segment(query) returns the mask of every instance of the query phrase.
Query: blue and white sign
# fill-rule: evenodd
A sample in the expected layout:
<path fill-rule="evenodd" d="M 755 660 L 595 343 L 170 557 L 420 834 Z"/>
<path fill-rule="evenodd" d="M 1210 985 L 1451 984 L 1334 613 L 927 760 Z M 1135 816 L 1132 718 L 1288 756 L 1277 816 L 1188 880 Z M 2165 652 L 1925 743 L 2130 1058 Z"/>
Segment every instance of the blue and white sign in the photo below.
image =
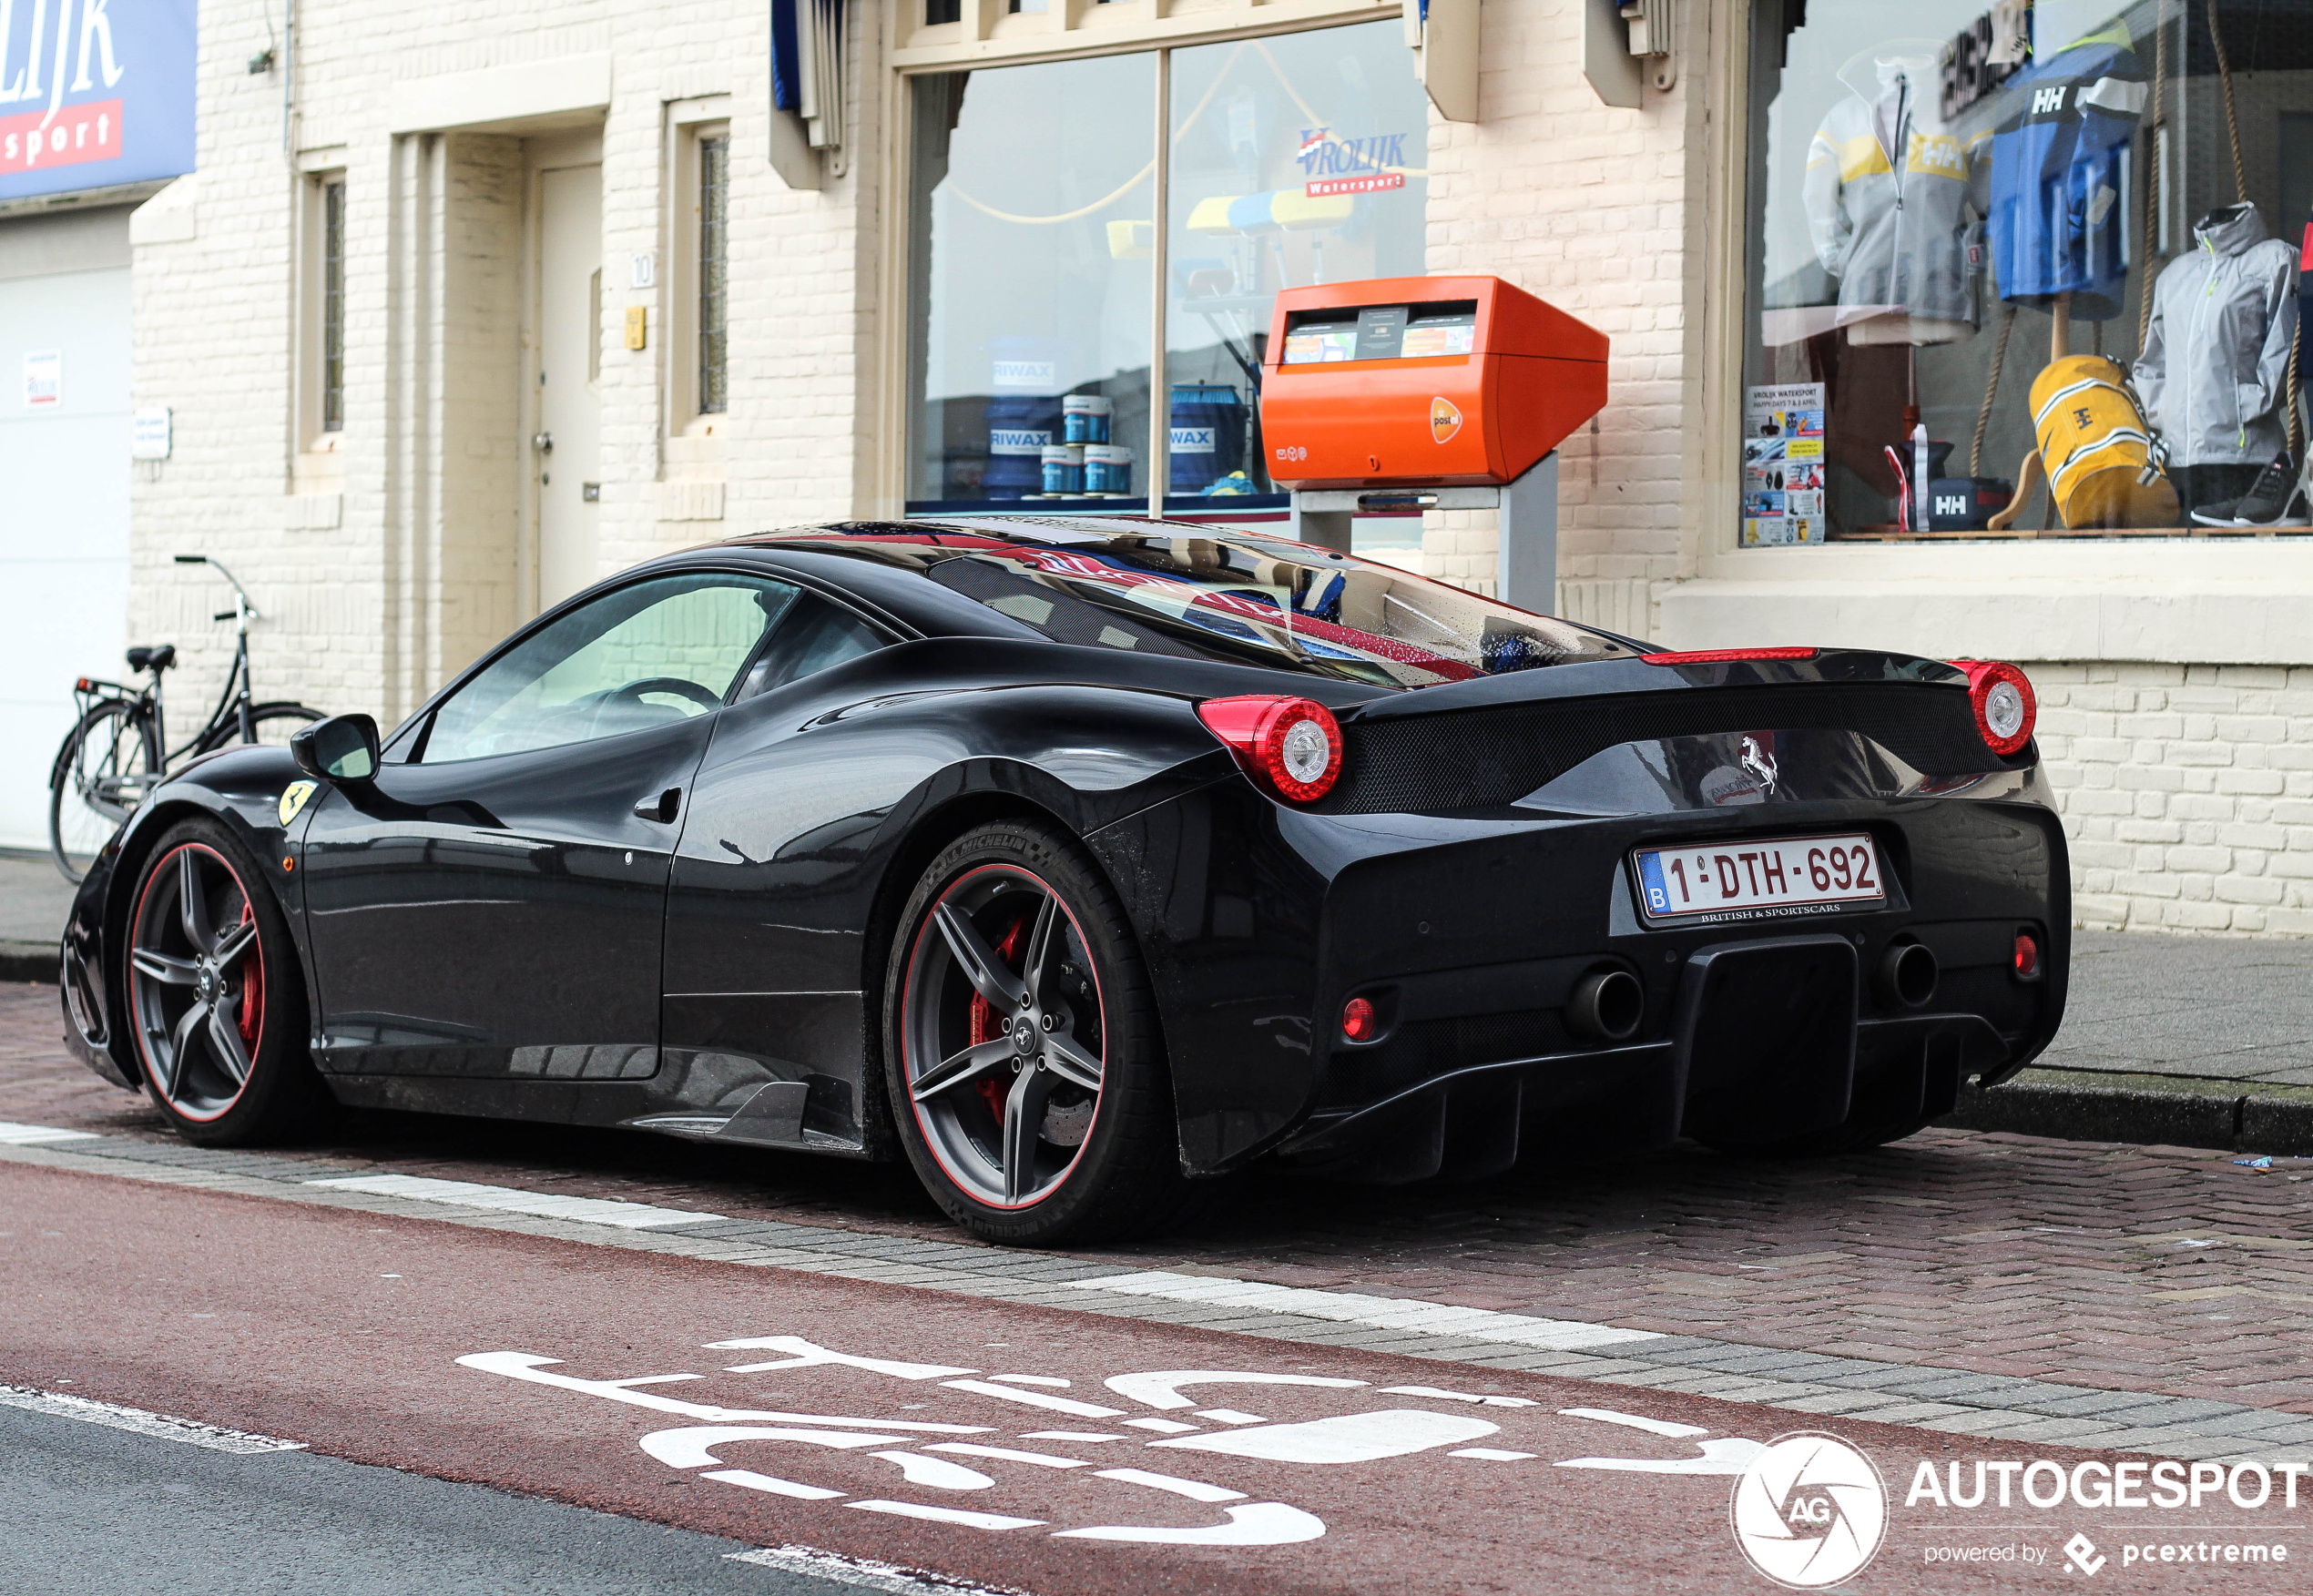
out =
<path fill-rule="evenodd" d="M 179 176 L 194 169 L 197 0 L 0 0 L 0 201 Z"/>

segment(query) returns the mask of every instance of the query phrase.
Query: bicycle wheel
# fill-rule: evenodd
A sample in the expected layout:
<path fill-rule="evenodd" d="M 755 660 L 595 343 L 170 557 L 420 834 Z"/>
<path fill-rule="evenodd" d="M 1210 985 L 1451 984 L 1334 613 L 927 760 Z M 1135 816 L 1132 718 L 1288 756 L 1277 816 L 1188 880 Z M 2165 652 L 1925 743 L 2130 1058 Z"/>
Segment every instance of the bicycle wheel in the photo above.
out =
<path fill-rule="evenodd" d="M 96 854 L 136 809 L 158 776 L 151 767 L 142 723 L 128 701 L 108 700 L 93 707 L 68 737 L 52 770 L 49 834 L 53 859 L 67 880 L 81 881 Z"/>
<path fill-rule="evenodd" d="M 272 701 L 253 706 L 250 713 L 256 745 L 284 747 L 291 735 L 302 727 L 324 717 L 322 712 L 303 705 L 288 701 Z M 224 718 L 209 731 L 196 748 L 196 753 L 206 753 L 241 743 L 238 717 L 229 711 Z"/>

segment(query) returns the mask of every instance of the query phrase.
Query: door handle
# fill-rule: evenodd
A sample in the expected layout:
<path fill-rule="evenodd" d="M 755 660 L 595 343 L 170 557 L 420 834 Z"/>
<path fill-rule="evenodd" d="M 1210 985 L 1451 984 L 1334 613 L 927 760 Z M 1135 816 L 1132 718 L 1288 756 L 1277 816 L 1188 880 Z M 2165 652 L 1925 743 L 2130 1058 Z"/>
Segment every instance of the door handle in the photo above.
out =
<path fill-rule="evenodd" d="M 681 788 L 669 788 L 656 797 L 636 803 L 633 812 L 639 818 L 662 823 L 671 823 L 678 814 L 681 797 Z"/>
<path fill-rule="evenodd" d="M 550 454 L 554 448 L 554 442 L 550 432 L 542 431 L 535 434 L 531 442 L 534 451 L 541 454 Z"/>

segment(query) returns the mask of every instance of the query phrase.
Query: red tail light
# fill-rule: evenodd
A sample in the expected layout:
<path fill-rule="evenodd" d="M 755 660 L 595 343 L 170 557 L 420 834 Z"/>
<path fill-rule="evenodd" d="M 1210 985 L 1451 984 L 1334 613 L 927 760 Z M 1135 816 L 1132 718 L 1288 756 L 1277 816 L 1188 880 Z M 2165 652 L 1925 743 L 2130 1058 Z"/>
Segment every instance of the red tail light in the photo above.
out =
<path fill-rule="evenodd" d="M 1639 656 L 1644 663 L 1659 666 L 1737 662 L 1812 659 L 1819 651 L 1814 647 L 1785 646 L 1691 651 L 1647 654 Z"/>
<path fill-rule="evenodd" d="M 2029 980 L 2038 975 L 2041 963 L 2041 951 L 2036 940 L 2030 931 L 2019 931 L 2014 938 L 2013 951 L 2013 968 L 2018 977 Z"/>
<path fill-rule="evenodd" d="M 1354 1042 L 1370 1040 L 1378 1031 L 1378 1016 L 1374 1005 L 1367 999 L 1360 997 L 1351 999 L 1345 1004 L 1340 1022 L 1341 1032 L 1345 1039 Z"/>
<path fill-rule="evenodd" d="M 1324 707 L 1309 699 L 1291 696 L 1251 696 L 1203 701 L 1197 710 L 1207 727 L 1229 748 L 1247 772 L 1279 796 L 1293 802 L 1308 804 L 1324 796 L 1337 779 L 1342 761 L 1342 736 L 1334 717 Z"/>
<path fill-rule="evenodd" d="M 1967 674 L 1971 703 L 1979 731 L 1989 747 L 2004 757 L 2019 752 L 2032 738 L 2036 720 L 2036 698 L 2026 675 L 2017 666 L 2005 663 L 1961 660 L 1949 662 Z"/>

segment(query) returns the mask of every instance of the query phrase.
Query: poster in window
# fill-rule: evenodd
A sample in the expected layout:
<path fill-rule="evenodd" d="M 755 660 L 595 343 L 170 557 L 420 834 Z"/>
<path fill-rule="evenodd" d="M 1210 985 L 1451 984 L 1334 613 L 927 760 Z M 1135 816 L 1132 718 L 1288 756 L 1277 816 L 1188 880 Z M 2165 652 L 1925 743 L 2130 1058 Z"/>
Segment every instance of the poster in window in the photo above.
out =
<path fill-rule="evenodd" d="M 1743 547 L 1821 544 L 1824 537 L 1825 385 L 1819 382 L 1751 386 L 1747 391 L 1743 427 L 1742 469 Z"/>

